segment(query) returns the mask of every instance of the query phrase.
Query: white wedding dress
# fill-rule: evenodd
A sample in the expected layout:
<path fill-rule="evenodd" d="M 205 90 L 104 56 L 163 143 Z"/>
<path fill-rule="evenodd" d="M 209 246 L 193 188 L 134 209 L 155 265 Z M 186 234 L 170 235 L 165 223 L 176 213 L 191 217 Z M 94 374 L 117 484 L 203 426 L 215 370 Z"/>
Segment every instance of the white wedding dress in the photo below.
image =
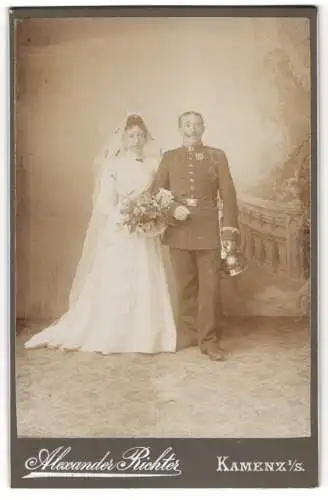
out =
<path fill-rule="evenodd" d="M 140 163 L 132 156 L 124 156 L 117 159 L 111 159 L 106 163 L 100 183 L 99 195 L 94 208 L 94 214 L 103 221 L 99 235 L 94 245 L 87 275 L 75 292 L 75 298 L 71 300 L 69 309 L 58 321 L 34 336 L 25 344 L 25 348 L 35 348 L 44 346 L 103 353 L 121 353 L 134 352 L 145 353 L 172 352 L 176 350 L 176 330 L 159 237 L 149 237 L 138 234 L 132 234 L 118 226 L 120 201 L 125 195 L 136 196 L 150 186 L 158 163 L 149 158 Z"/>

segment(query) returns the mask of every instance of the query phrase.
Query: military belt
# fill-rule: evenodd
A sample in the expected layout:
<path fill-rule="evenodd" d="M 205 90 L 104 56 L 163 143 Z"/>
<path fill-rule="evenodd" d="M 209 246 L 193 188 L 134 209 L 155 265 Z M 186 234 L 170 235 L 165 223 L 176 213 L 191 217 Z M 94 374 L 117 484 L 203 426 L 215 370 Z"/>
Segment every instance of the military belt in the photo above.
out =
<path fill-rule="evenodd" d="M 210 209 L 211 208 L 217 208 L 217 200 L 209 200 L 197 198 L 182 198 L 176 200 L 178 201 L 178 202 L 188 207 L 197 207 L 206 209 L 206 208 Z"/>

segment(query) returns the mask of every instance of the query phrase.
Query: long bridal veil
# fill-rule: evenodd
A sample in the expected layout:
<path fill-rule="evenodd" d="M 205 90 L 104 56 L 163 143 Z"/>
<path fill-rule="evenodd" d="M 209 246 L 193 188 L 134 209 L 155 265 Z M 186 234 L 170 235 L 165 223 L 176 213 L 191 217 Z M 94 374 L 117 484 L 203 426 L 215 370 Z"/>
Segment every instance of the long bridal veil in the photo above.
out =
<path fill-rule="evenodd" d="M 87 228 L 80 259 L 75 274 L 69 296 L 69 308 L 72 308 L 76 303 L 91 271 L 99 239 L 103 231 L 105 222 L 101 212 L 98 207 L 100 196 L 100 187 L 106 170 L 111 160 L 118 157 L 123 154 L 122 145 L 122 136 L 128 117 L 139 113 L 129 113 L 115 130 L 113 134 L 105 144 L 100 152 L 94 161 L 93 166 L 95 174 L 95 180 L 94 189 L 92 197 L 92 213 Z M 162 255 L 166 272 L 173 309 L 175 303 L 174 292 L 175 288 L 174 279 L 169 256 L 168 249 L 162 247 Z M 159 164 L 161 157 L 161 150 L 153 135 L 148 131 L 146 151 L 146 155 L 155 157 Z"/>
<path fill-rule="evenodd" d="M 93 166 L 95 177 L 94 189 L 92 197 L 92 213 L 87 227 L 85 239 L 83 245 L 81 257 L 76 270 L 69 296 L 69 308 L 73 307 L 76 303 L 83 287 L 91 270 L 98 242 L 104 226 L 104 220 L 99 212 L 98 207 L 101 183 L 107 165 L 110 160 L 118 156 L 121 152 L 121 140 L 127 117 L 121 125 L 115 129 L 114 133 L 105 144 L 100 152 L 94 161 Z"/>

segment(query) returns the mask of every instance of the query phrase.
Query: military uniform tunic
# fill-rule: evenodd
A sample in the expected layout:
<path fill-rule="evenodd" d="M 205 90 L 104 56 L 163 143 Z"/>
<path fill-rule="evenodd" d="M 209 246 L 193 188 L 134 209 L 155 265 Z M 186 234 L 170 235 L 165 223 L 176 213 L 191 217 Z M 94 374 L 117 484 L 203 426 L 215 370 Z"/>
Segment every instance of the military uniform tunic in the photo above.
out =
<path fill-rule="evenodd" d="M 221 244 L 217 197 L 223 202 L 222 236 L 231 238 L 238 233 L 238 211 L 235 189 L 225 153 L 221 150 L 201 144 L 191 148 L 183 146 L 165 153 L 160 164 L 153 187 L 155 192 L 162 188 L 169 189 L 174 195 L 171 211 L 172 216 L 177 205 L 185 205 L 191 213 L 186 221 L 178 221 L 173 218 L 163 237 L 163 243 L 170 247 L 171 259 L 176 278 L 179 303 L 178 324 L 178 332 L 191 340 L 198 339 L 201 349 L 205 349 L 204 345 L 216 343 L 221 337 L 220 262 L 220 250 Z"/>
<path fill-rule="evenodd" d="M 201 145 L 193 148 L 182 147 L 166 152 L 164 155 L 158 171 L 158 175 L 155 183 L 157 187 L 165 187 L 173 192 L 175 200 L 172 210 L 179 204 L 187 206 L 191 213 L 190 217 L 185 221 L 173 221 L 164 236 L 163 243 L 175 248 L 194 250 L 219 248 L 220 244 L 220 236 L 217 201 L 219 195 L 223 203 L 223 227 L 231 228 L 238 228 L 238 214 L 235 191 L 226 156 L 222 150 L 216 149 Z"/>

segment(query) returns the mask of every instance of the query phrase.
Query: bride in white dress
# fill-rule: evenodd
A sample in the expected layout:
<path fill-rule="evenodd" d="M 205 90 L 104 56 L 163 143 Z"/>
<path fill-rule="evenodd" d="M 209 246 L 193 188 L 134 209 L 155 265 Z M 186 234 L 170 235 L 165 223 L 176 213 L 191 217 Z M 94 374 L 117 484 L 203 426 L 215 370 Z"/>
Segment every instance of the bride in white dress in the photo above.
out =
<path fill-rule="evenodd" d="M 145 145 L 151 137 L 143 119 L 138 115 L 128 115 L 122 127 L 116 131 L 112 140 L 105 150 L 94 198 L 93 212 L 89 224 L 81 258 L 71 290 L 68 311 L 52 325 L 34 336 L 24 344 L 26 348 L 46 347 L 104 353 L 145 353 L 174 352 L 176 348 L 176 331 L 159 236 L 151 237 L 140 234 L 129 233 L 127 229 L 121 229 L 118 224 L 120 202 L 124 196 L 137 196 L 151 186 L 159 161 L 143 155 Z"/>

